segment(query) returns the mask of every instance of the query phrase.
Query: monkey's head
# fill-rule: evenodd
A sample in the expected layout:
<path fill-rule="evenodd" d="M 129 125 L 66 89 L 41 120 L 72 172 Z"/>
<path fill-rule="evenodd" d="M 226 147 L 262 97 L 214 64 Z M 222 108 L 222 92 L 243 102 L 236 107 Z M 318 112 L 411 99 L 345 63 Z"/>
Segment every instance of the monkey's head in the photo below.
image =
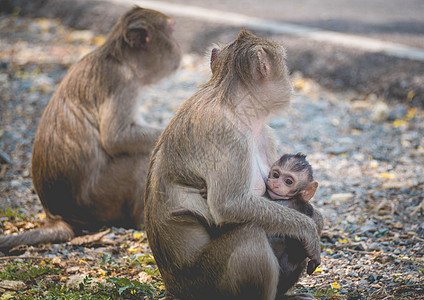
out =
<path fill-rule="evenodd" d="M 144 66 L 157 73 L 162 73 L 166 75 L 178 68 L 181 58 L 181 50 L 180 46 L 173 36 L 173 28 L 175 21 L 164 14 L 154 10 L 146 9 L 136 6 L 120 17 L 103 47 L 116 59 L 121 62 L 133 59 L 136 61 L 137 67 Z"/>
<path fill-rule="evenodd" d="M 308 201 L 313 197 L 318 186 L 318 182 L 314 181 L 312 168 L 306 159 L 306 155 L 299 153 L 295 154 L 286 154 L 273 164 L 270 171 L 267 182 L 269 196 L 274 200 L 290 200 L 298 195 L 304 201 Z"/>
<path fill-rule="evenodd" d="M 238 87 L 253 94 L 256 99 L 260 99 L 261 105 L 267 108 L 271 111 L 285 106 L 289 101 L 292 91 L 292 87 L 289 78 L 288 70 L 285 61 L 285 50 L 281 44 L 263 39 L 246 30 L 242 30 L 234 41 L 222 47 L 213 49 L 211 55 L 211 64 L 212 77 L 210 83 L 224 90 L 227 94 L 231 95 L 231 91 Z"/>

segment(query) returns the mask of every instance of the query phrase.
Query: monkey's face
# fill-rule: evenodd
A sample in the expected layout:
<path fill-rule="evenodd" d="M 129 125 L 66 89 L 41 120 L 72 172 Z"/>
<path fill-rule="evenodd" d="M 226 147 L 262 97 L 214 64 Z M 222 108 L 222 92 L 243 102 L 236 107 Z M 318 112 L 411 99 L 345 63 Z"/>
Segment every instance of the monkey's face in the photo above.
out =
<path fill-rule="evenodd" d="M 271 168 L 268 178 L 267 183 L 269 196 L 274 200 L 288 200 L 292 198 L 297 194 L 299 181 L 298 177 L 295 173 L 289 172 L 276 165 Z"/>

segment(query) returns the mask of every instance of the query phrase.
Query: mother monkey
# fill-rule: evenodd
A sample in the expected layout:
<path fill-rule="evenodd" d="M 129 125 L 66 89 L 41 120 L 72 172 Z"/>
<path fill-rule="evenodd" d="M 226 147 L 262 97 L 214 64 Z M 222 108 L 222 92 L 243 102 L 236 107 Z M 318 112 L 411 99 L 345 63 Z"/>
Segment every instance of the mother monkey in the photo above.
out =
<path fill-rule="evenodd" d="M 309 258 L 308 271 L 310 275 L 320 262 L 320 245 L 316 227 L 311 218 L 261 197 L 265 192 L 265 179 L 272 164 L 277 158 L 274 140 L 265 120 L 273 112 L 283 109 L 289 101 L 291 89 L 282 46 L 258 37 L 247 31 L 241 31 L 236 40 L 219 50 L 213 49 L 211 59 L 212 78 L 192 97 L 183 104 L 161 136 L 151 160 L 146 185 L 145 201 L 146 229 L 151 247 L 166 287 L 168 298 L 187 299 L 283 299 L 287 291 L 277 291 L 279 280 L 279 265 L 268 241 L 269 236 L 288 236 L 301 242 Z M 198 191 L 207 187 L 207 201 Z M 314 297 L 306 295 L 293 295 L 302 299 Z"/>

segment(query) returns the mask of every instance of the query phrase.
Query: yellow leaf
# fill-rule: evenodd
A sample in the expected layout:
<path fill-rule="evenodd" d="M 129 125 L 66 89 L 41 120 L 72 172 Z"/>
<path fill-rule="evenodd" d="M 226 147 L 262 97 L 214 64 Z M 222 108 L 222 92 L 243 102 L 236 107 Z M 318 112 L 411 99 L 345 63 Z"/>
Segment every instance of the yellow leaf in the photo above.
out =
<path fill-rule="evenodd" d="M 4 293 L 3 293 L 0 298 L 0 300 L 6 300 L 14 298 L 14 296 L 16 293 L 17 292 L 8 291 Z"/>
<path fill-rule="evenodd" d="M 304 88 L 306 84 L 305 80 L 301 79 L 299 79 L 294 82 L 294 87 L 298 89 L 302 89 Z"/>
<path fill-rule="evenodd" d="M 409 91 L 407 95 L 407 99 L 408 101 L 412 101 L 413 97 L 414 99 L 415 93 L 414 91 Z"/>
<path fill-rule="evenodd" d="M 330 254 L 333 254 L 333 251 L 330 249 L 326 249 L 325 251 Z"/>
<path fill-rule="evenodd" d="M 106 272 L 103 270 L 99 270 L 99 273 L 102 275 L 106 275 Z"/>
<path fill-rule="evenodd" d="M 314 272 L 314 273 L 318 273 L 322 272 L 322 269 L 319 268 L 321 267 L 317 267 Z"/>
<path fill-rule="evenodd" d="M 97 46 L 99 46 L 103 44 L 104 44 L 104 43 L 106 39 L 103 35 L 98 35 L 100 36 L 97 36 L 92 39 L 92 43 Z"/>
<path fill-rule="evenodd" d="M 85 260 L 81 259 L 80 258 L 79 263 L 83 263 L 88 264 Z"/>
<path fill-rule="evenodd" d="M 41 263 L 39 264 L 45 264 L 47 263 L 43 260 L 39 262 Z"/>
<path fill-rule="evenodd" d="M 133 236 L 135 239 L 139 239 L 143 237 L 143 232 L 137 232 L 133 234 Z"/>
<path fill-rule="evenodd" d="M 363 132 L 362 131 L 357 129 L 353 129 L 351 132 L 352 135 L 359 135 Z"/>
<path fill-rule="evenodd" d="M 345 239 L 339 239 L 337 240 L 341 243 L 345 243 L 348 241 Z"/>
<path fill-rule="evenodd" d="M 417 108 L 415 107 L 411 107 L 413 108 L 409 108 L 406 116 L 406 120 L 410 120 L 413 119 L 417 112 Z"/>
<path fill-rule="evenodd" d="M 39 219 L 45 219 L 46 218 L 46 214 L 45 213 L 41 213 L 37 215 Z"/>
<path fill-rule="evenodd" d="M 141 251 L 139 250 L 141 249 L 133 248 L 128 248 L 127 251 L 133 253 Z"/>
<path fill-rule="evenodd" d="M 332 285 L 333 288 L 335 289 L 339 289 L 340 287 L 337 282 L 333 282 Z"/>
<path fill-rule="evenodd" d="M 396 120 L 393 122 L 393 126 L 396 128 L 403 126 L 405 126 L 407 123 L 407 121 L 403 120 Z"/>
<path fill-rule="evenodd" d="M 380 177 L 390 179 L 394 179 L 395 177 L 395 175 L 394 174 L 386 173 L 382 173 L 381 172 Z"/>

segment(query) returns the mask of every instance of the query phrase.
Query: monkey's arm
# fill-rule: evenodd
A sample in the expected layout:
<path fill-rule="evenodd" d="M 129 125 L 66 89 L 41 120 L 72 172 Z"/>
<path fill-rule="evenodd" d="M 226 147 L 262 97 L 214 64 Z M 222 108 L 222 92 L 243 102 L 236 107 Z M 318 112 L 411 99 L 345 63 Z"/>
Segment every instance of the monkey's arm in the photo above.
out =
<path fill-rule="evenodd" d="M 309 217 L 299 212 L 273 202 L 263 197 L 256 196 L 252 194 L 251 181 L 252 183 L 251 172 L 252 164 L 248 147 L 241 145 L 234 145 L 231 158 L 221 160 L 205 175 L 208 191 L 208 198 L 207 200 L 210 211 L 215 223 L 219 226 L 228 223 L 251 223 L 264 229 L 269 236 L 273 236 L 284 235 L 299 240 L 302 244 L 308 256 L 311 260 L 308 272 L 310 275 L 320 263 L 320 245 L 319 238 L 316 226 L 313 220 Z M 237 153 L 245 153 L 245 155 L 240 155 Z"/>
<path fill-rule="evenodd" d="M 314 205 L 313 208 L 313 213 L 312 218 L 314 221 L 317 227 L 318 234 L 321 235 L 324 225 L 324 219 L 322 215 L 319 210 L 318 211 Z"/>
<path fill-rule="evenodd" d="M 99 110 L 99 125 L 101 145 L 108 154 L 112 156 L 124 153 L 146 153 L 151 152 L 157 142 L 162 131 L 163 130 L 149 125 L 141 125 L 136 123 L 134 114 L 135 104 L 135 95 L 128 95 L 124 94 L 114 99 L 109 99 L 102 104 Z"/>

